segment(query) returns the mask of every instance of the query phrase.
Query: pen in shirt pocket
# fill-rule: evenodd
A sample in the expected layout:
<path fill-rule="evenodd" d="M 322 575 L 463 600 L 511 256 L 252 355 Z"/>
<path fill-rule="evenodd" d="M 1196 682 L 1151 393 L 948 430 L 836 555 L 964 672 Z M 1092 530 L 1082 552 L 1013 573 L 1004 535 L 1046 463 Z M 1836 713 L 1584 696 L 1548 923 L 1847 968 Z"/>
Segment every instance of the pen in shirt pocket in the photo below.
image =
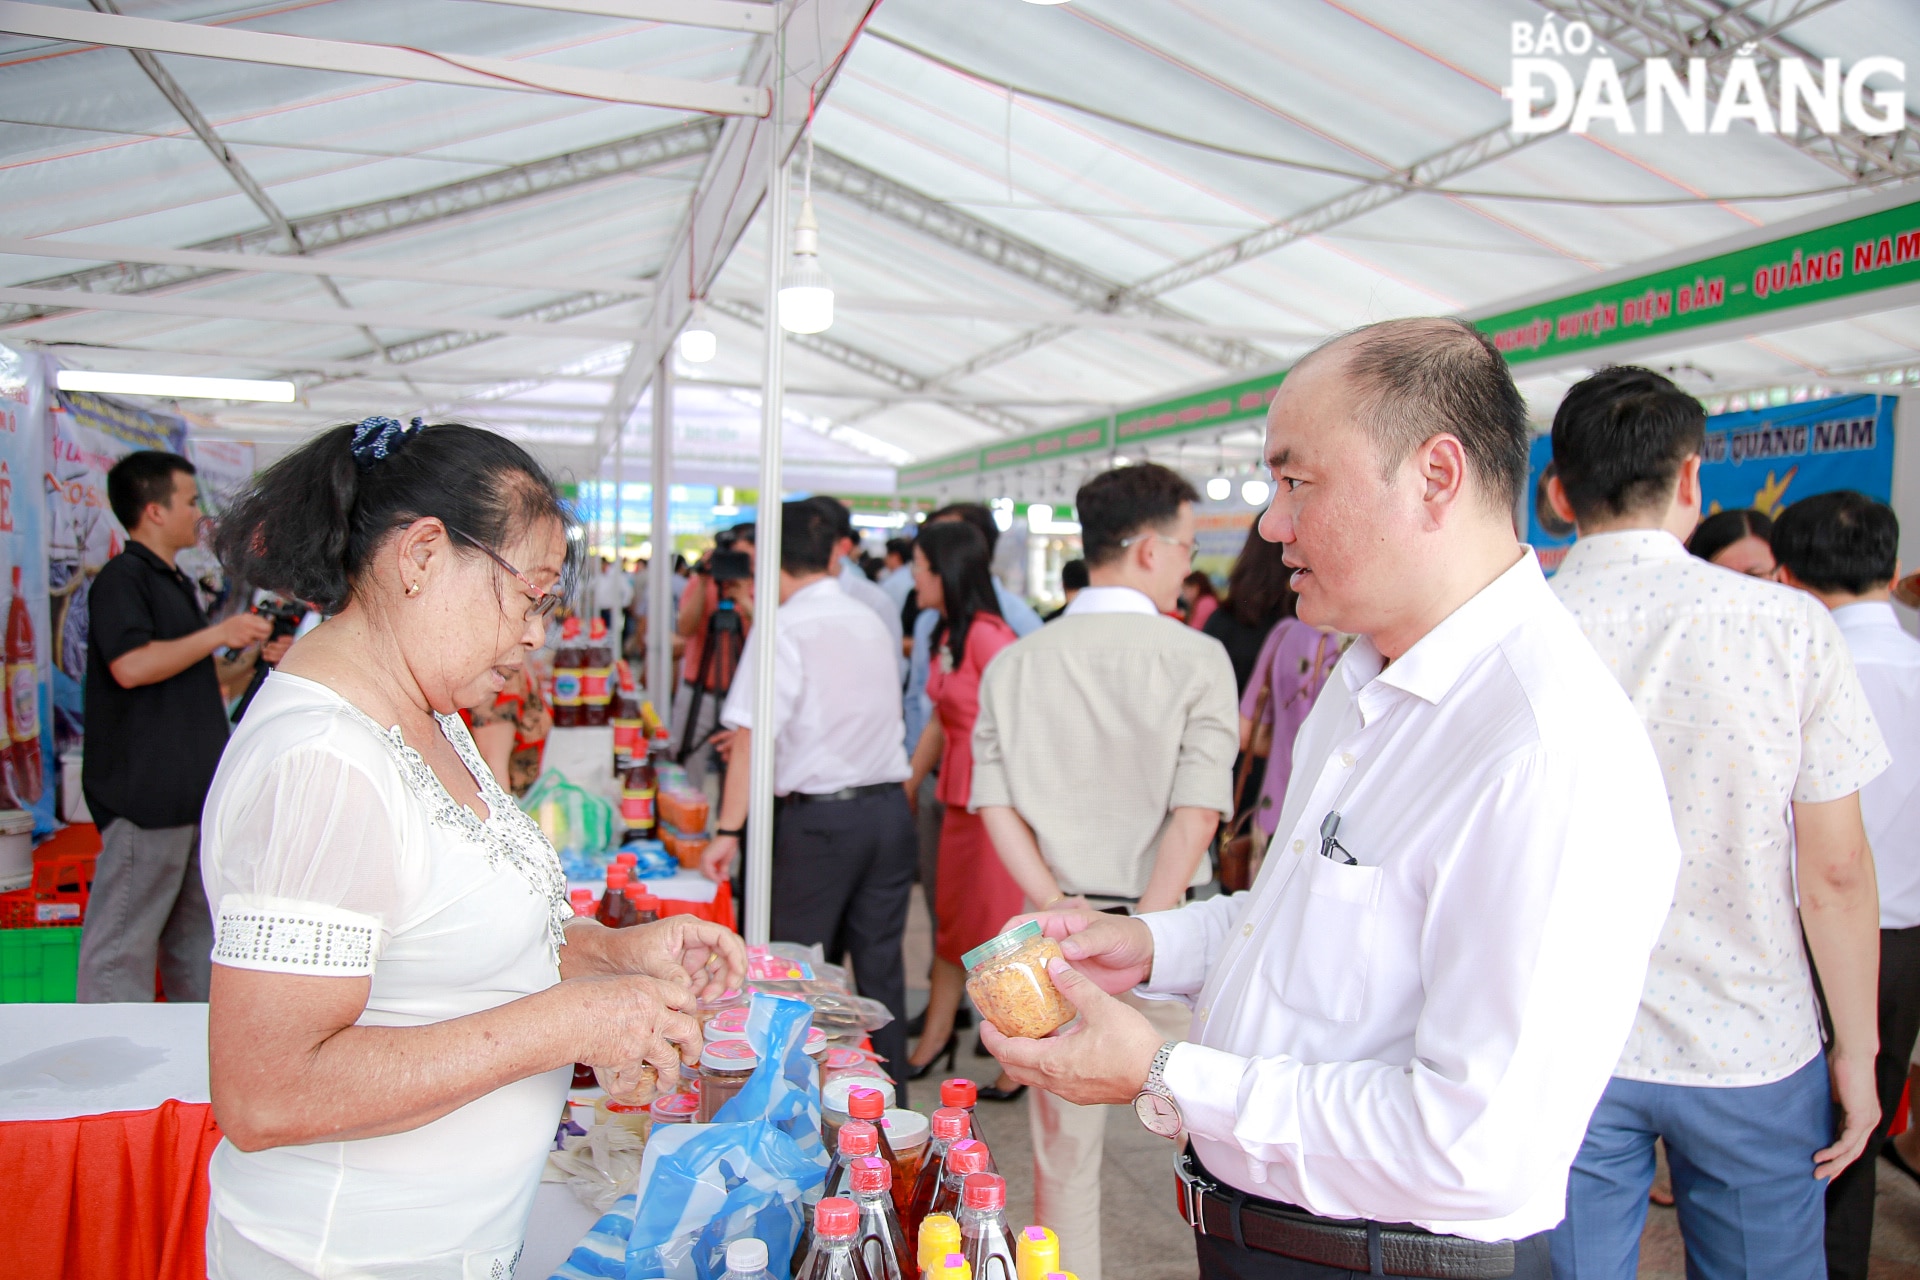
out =
<path fill-rule="evenodd" d="M 1341 864 L 1348 865 L 1358 865 L 1357 859 L 1338 842 L 1337 834 L 1343 817 L 1338 810 L 1332 810 L 1326 815 L 1320 827 L 1321 843 L 1319 851 L 1320 855 Z"/>

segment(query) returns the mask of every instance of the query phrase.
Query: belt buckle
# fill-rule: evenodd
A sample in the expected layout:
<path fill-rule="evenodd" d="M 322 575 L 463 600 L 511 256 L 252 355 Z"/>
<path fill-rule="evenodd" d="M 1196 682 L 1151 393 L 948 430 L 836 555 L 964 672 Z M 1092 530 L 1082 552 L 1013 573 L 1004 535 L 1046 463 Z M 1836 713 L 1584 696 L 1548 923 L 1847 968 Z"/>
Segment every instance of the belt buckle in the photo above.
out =
<path fill-rule="evenodd" d="M 1189 1169 L 1186 1157 L 1183 1152 L 1176 1160 L 1175 1170 L 1177 1182 L 1182 1194 L 1182 1207 L 1191 1229 L 1204 1233 L 1203 1218 L 1203 1202 L 1205 1194 L 1205 1185 Z"/>

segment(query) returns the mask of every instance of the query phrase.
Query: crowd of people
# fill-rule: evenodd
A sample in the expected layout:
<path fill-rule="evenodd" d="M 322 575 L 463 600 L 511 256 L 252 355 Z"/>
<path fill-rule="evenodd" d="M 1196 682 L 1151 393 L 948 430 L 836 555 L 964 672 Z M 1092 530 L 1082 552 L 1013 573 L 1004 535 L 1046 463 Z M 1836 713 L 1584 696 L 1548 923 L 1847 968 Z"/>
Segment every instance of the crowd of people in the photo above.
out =
<path fill-rule="evenodd" d="M 977 1030 L 1002 1072 L 982 1100 L 1027 1099 L 1036 1209 L 1083 1280 L 1101 1277 L 1101 1153 L 1111 1103 L 1169 1138 L 1204 1277 L 1632 1276 L 1661 1143 L 1693 1275 L 1866 1276 L 1879 1157 L 1912 1174 L 1915 1151 L 1886 1142 L 1920 1028 L 1920 647 L 1893 613 L 1898 523 L 1886 504 L 1847 491 L 1701 518 L 1702 406 L 1655 372 L 1610 367 L 1574 386 L 1555 413 L 1549 501 L 1578 537 L 1551 580 L 1513 526 L 1527 471 L 1527 412 L 1504 361 L 1477 330 L 1450 320 L 1384 322 L 1331 341 L 1295 367 L 1270 408 L 1265 449 L 1277 490 L 1221 584 L 1194 572 L 1196 491 L 1154 463 L 1101 472 L 1076 495 L 1084 556 L 1061 574 L 1066 603 L 1044 619 L 992 572 L 999 529 L 988 507 L 957 502 L 864 558 L 846 505 L 822 496 L 782 504 L 771 723 L 757 724 L 753 526 L 738 526 L 674 582 L 672 750 L 719 794 L 705 874 L 739 875 L 755 739 L 773 748 L 772 938 L 824 947 L 895 1020 L 872 1037 L 899 1089 L 953 1062 L 968 1022 L 962 956 L 1027 915 L 1062 946 L 1052 979 L 1079 1016 L 1070 1032 L 1036 1042 Z M 166 454 L 133 454 L 109 481 L 130 546 L 92 586 L 86 792 L 105 839 L 82 951 L 81 998 L 112 999 L 209 999 L 213 1097 L 226 1138 L 213 1160 L 209 1266 L 215 1276 L 478 1274 L 513 1255 L 570 1063 L 675 1076 L 699 1051 L 691 1002 L 740 980 L 745 955 L 733 935 L 685 916 L 623 932 L 573 917 L 552 851 L 511 798 L 534 779 L 549 716 L 528 663 L 568 601 L 643 640 L 646 593 L 608 561 L 583 574 L 558 490 L 525 452 L 484 430 L 371 421 L 326 433 L 269 469 L 221 522 L 215 545 L 236 578 L 315 604 L 326 619 L 288 649 L 229 739 L 216 653 L 260 647 L 266 624 L 245 614 L 210 626 L 172 558 L 196 537 L 192 465 Z M 909 1020 L 904 935 L 917 882 L 934 928 L 928 1005 Z"/>

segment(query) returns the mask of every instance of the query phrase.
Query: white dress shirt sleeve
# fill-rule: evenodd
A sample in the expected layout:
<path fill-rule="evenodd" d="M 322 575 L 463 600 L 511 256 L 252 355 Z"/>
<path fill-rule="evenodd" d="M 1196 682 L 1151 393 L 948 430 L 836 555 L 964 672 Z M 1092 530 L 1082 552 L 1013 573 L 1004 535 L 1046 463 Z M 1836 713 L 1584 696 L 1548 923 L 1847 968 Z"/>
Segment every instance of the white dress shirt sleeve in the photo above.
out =
<path fill-rule="evenodd" d="M 1801 759 L 1791 798 L 1798 803 L 1817 803 L 1835 800 L 1858 791 L 1888 768 L 1893 760 L 1867 699 L 1843 636 L 1827 610 L 1809 597 L 1806 608 L 1813 641 L 1802 650 L 1809 667 L 1807 674 L 1808 705 L 1801 709 Z"/>
<path fill-rule="evenodd" d="M 1193 997 L 1202 989 L 1209 975 L 1211 959 L 1221 953 L 1226 939 L 1247 906 L 1249 894 L 1218 895 L 1177 908 L 1140 915 L 1154 937 L 1154 957 L 1149 979 L 1138 988 L 1140 995 Z"/>
<path fill-rule="evenodd" d="M 1421 869 L 1428 901 L 1416 940 L 1422 998 L 1407 1066 L 1376 1060 L 1310 1063 L 1284 1056 L 1245 1056 L 1187 1042 L 1171 1053 L 1164 1075 L 1192 1134 L 1240 1147 L 1256 1180 L 1272 1165 L 1287 1165 L 1310 1201 L 1364 1203 L 1380 1221 L 1487 1220 L 1510 1216 L 1552 1184 L 1561 1183 L 1634 1019 L 1648 953 L 1659 933 L 1680 855 L 1650 749 L 1641 759 L 1623 741 L 1620 768 L 1595 770 L 1537 744 L 1473 788 L 1475 799 L 1446 855 Z M 1155 982 L 1191 983 L 1195 952 L 1224 916 L 1182 909 L 1154 926 L 1157 946 L 1166 937 L 1170 972 Z M 1256 999 L 1279 1001 L 1286 973 L 1269 970 L 1254 979 Z M 1279 852 L 1310 873 L 1317 853 Z M 1357 947 L 1345 962 L 1367 962 Z"/>

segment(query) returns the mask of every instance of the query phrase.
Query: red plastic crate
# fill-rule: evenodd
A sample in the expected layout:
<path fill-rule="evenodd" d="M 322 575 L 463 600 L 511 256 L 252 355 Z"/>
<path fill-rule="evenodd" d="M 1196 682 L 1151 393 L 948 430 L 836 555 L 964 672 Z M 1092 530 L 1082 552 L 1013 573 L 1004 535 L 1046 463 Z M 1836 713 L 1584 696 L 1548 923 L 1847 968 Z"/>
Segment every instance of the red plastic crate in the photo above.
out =
<path fill-rule="evenodd" d="M 93 854 L 67 854 L 53 858 L 39 859 L 34 862 L 32 893 L 40 901 L 84 903 L 90 894 L 97 857 Z"/>
<path fill-rule="evenodd" d="M 37 899 L 30 888 L 0 893 L 0 929 L 70 927 L 82 924 L 85 912 L 84 901 L 44 901 Z"/>

